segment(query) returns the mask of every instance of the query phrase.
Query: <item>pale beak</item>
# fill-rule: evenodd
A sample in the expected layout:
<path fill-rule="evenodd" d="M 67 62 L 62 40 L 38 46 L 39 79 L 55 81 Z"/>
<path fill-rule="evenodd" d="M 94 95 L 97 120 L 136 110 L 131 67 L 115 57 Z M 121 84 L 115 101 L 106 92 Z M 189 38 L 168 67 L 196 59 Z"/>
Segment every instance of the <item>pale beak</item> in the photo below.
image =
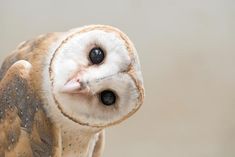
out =
<path fill-rule="evenodd" d="M 77 79 L 73 79 L 69 81 L 63 86 L 63 89 L 62 87 L 61 92 L 65 93 L 74 94 L 89 94 L 90 90 L 89 90 L 88 86 L 81 82 Z"/>

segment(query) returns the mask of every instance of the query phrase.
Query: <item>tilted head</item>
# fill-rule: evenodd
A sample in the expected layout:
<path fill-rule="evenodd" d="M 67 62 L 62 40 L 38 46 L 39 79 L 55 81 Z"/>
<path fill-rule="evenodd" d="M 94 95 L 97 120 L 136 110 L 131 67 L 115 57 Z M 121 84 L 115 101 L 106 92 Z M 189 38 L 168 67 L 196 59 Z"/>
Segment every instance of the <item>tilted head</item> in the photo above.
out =
<path fill-rule="evenodd" d="M 94 127 L 106 127 L 120 122 L 127 118 L 137 111 L 143 102 L 144 92 L 142 76 L 140 69 L 140 65 L 136 51 L 132 43 L 126 35 L 119 30 L 110 26 L 98 25 L 92 25 L 72 30 L 67 34 L 65 36 L 60 45 L 54 51 L 50 60 L 49 73 L 51 93 L 53 96 L 54 101 L 61 114 L 71 120 L 82 125 Z"/>

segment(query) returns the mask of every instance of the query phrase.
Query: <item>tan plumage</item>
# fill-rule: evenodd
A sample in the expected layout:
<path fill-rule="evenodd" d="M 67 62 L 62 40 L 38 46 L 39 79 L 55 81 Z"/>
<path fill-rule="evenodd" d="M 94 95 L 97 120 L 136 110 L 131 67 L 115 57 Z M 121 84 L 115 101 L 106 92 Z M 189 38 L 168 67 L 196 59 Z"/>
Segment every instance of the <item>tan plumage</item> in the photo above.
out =
<path fill-rule="evenodd" d="M 0 71 L 0 157 L 62 157 L 72 156 L 87 157 L 100 157 L 104 146 L 104 133 L 103 129 L 108 126 L 113 125 L 122 121 L 137 111 L 140 106 L 143 102 L 143 85 L 141 81 L 141 75 L 135 64 L 139 64 L 134 47 L 128 38 L 121 32 L 115 28 L 109 26 L 97 25 L 93 25 L 69 31 L 65 33 L 53 33 L 47 34 L 20 44 L 17 48 L 4 62 Z M 48 72 L 48 76 L 52 83 L 52 92 L 56 85 L 56 77 L 60 77 L 53 71 L 57 64 L 56 62 L 58 57 L 57 53 L 62 49 L 64 45 L 70 42 L 74 37 L 87 32 L 97 31 L 96 30 L 104 32 L 113 33 L 119 38 L 118 40 L 123 41 L 127 51 L 132 61 L 124 72 L 127 72 L 128 76 L 133 82 L 130 86 L 136 86 L 132 89 L 138 92 L 138 97 L 132 97 L 138 104 L 129 111 L 119 115 L 119 111 L 112 111 L 108 108 L 100 109 L 99 106 L 95 108 L 101 115 L 110 112 L 117 114 L 117 118 L 114 117 L 106 121 L 103 118 L 96 122 L 96 118 L 84 120 L 84 117 L 75 115 L 64 108 L 63 103 L 60 107 L 61 100 L 56 100 L 56 94 L 52 93 L 53 101 L 50 95 L 50 88 L 45 85 L 46 80 L 45 71 Z M 82 95 L 80 98 L 82 99 L 87 97 Z M 71 98 L 77 99 L 72 94 Z"/>
<path fill-rule="evenodd" d="M 47 117 L 41 103 L 39 98 L 30 84 L 29 78 L 31 66 L 28 62 L 24 61 L 18 61 L 10 67 L 4 77 L 1 81 L 0 88 L 0 109 L 1 115 L 0 130 L 0 152 L 1 156 L 9 157 L 22 156 L 48 156 L 56 153 L 56 146 L 59 147 L 58 141 L 56 136 L 57 134 L 52 123 Z"/>

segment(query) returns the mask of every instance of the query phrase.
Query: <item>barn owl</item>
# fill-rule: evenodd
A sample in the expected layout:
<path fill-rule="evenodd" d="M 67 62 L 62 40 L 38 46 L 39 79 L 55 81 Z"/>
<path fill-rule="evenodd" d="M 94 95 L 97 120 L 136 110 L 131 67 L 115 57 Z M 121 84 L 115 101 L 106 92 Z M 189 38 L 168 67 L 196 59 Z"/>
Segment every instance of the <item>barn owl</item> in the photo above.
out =
<path fill-rule="evenodd" d="M 22 43 L 6 58 L 2 65 L 0 72 L 0 157 L 101 157 L 104 146 L 104 129 L 108 127 L 119 123 L 126 119 L 135 113 L 143 103 L 144 95 L 143 81 L 139 61 L 135 47 L 127 36 L 118 29 L 111 26 L 101 25 L 90 25 L 70 30 L 66 32 L 50 33 Z"/>

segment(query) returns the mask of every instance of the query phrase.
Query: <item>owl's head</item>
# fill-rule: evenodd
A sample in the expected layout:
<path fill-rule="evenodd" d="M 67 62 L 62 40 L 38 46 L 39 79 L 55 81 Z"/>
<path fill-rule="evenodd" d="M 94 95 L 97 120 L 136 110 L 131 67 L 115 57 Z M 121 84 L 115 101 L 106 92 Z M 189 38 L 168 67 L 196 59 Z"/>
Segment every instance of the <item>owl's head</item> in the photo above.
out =
<path fill-rule="evenodd" d="M 127 118 L 137 111 L 143 102 L 144 92 L 143 81 L 138 57 L 134 46 L 127 36 L 119 30 L 110 26 L 98 25 L 92 25 L 72 30 L 65 35 L 65 37 L 53 53 L 50 60 L 49 72 L 51 93 L 56 106 L 61 113 L 61 115 L 74 122 L 86 126 L 103 128 L 120 122 Z"/>

